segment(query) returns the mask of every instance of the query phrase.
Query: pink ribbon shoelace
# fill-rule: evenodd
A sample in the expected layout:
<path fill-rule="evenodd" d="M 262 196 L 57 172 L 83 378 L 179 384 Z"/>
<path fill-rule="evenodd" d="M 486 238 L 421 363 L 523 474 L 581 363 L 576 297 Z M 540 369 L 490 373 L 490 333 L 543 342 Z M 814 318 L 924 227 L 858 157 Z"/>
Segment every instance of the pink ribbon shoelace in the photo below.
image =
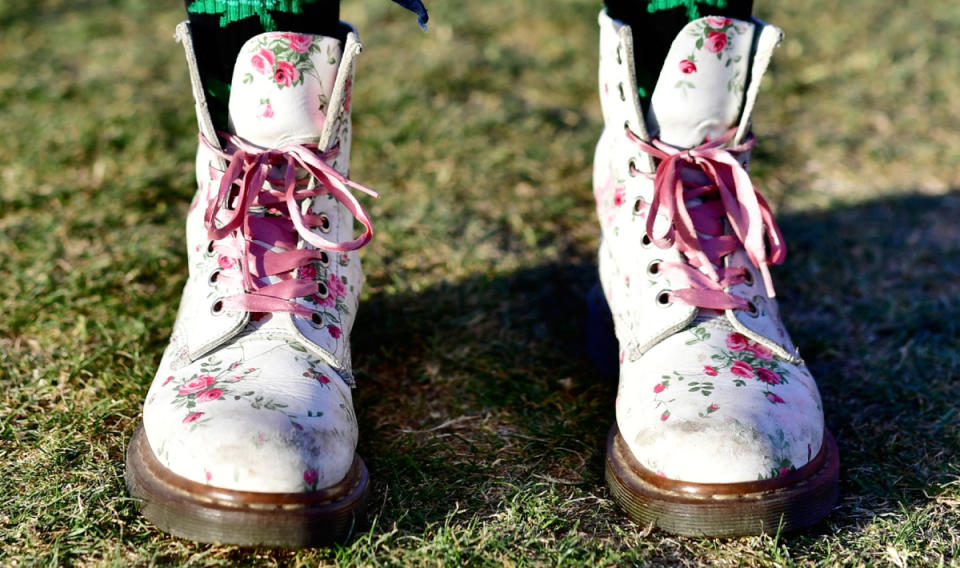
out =
<path fill-rule="evenodd" d="M 214 251 L 230 259 L 239 259 L 239 274 L 233 271 L 221 272 L 220 279 L 241 279 L 244 292 L 223 299 L 222 309 L 256 312 L 286 312 L 309 319 L 314 311 L 292 300 L 319 293 L 319 286 L 314 277 L 303 277 L 301 269 L 322 258 L 329 262 L 328 252 L 344 252 L 359 249 L 372 239 L 373 230 L 370 218 L 349 188 L 354 188 L 378 198 L 378 193 L 348 179 L 326 163 L 338 153 L 338 147 L 320 154 L 313 145 L 289 145 L 276 148 L 260 148 L 232 134 L 221 133 L 227 151 L 222 151 L 200 136 L 200 141 L 229 164 L 222 174 L 217 195 L 208 201 L 204 221 Z M 331 220 L 327 216 L 302 213 L 302 200 L 329 194 L 345 207 L 364 228 L 362 236 L 348 242 L 332 242 L 313 231 L 314 228 L 329 229 Z M 298 239 L 311 245 L 316 249 L 298 248 Z M 310 175 L 297 180 L 298 170 Z M 276 174 L 284 167 L 282 179 Z M 317 182 L 310 187 L 311 179 Z"/>
<path fill-rule="evenodd" d="M 733 128 L 720 137 L 687 150 L 677 149 L 657 139 L 645 143 L 627 128 L 625 133 L 641 150 L 659 160 L 654 179 L 654 195 L 651 204 L 640 203 L 638 211 L 646 210 L 646 234 L 659 248 L 668 248 L 674 243 L 686 259 L 685 263 L 663 262 L 659 270 L 685 283 L 689 287 L 671 291 L 671 298 L 691 306 L 721 310 L 729 309 L 754 310 L 750 301 L 725 291 L 726 287 L 743 282 L 749 278 L 746 267 L 723 267 L 723 258 L 742 248 L 761 273 L 768 296 L 775 297 L 768 265 L 784 262 L 786 252 L 781 233 L 766 202 L 756 189 L 736 156 L 754 146 L 753 137 L 740 145 L 728 146 L 737 131 Z M 667 222 L 667 228 L 662 235 L 655 235 L 654 227 L 658 214 Z"/>

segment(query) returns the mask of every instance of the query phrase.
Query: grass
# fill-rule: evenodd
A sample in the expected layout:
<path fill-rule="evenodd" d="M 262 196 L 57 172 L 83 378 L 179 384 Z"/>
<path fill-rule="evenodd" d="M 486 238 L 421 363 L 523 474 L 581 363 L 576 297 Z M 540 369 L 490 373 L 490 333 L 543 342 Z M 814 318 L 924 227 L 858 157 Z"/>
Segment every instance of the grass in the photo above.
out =
<path fill-rule="evenodd" d="M 370 208 L 379 233 L 364 255 L 368 283 L 354 338 L 362 453 L 375 481 L 372 527 L 343 547 L 295 552 L 208 546 L 170 538 L 143 521 L 123 488 L 123 453 L 171 326 L 185 273 L 182 222 L 192 191 L 195 124 L 183 56 L 170 37 L 182 7 L 126 0 L 5 0 L 0 6 L 0 122 L 7 150 L 0 166 L 0 253 L 5 265 L 0 311 L 0 565 L 366 565 L 375 566 L 518 565 L 957 565 L 960 561 L 960 354 L 960 172 L 959 5 L 940 2 L 758 2 L 758 14 L 788 31 L 756 110 L 754 180 L 774 203 L 791 252 L 787 264 L 775 272 L 785 318 L 821 387 L 829 426 L 838 439 L 842 460 L 840 505 L 822 524 L 802 534 L 727 540 L 678 538 L 634 526 L 618 512 L 602 482 L 603 440 L 612 419 L 616 382 L 598 375 L 584 354 L 585 296 L 594 279 L 597 230 L 589 187 L 593 145 L 601 125 L 595 87 L 597 0 L 434 2 L 430 33 L 418 32 L 413 17 L 386 1 L 346 1 L 344 11 L 366 42 L 356 84 L 353 177 L 384 193 Z"/>

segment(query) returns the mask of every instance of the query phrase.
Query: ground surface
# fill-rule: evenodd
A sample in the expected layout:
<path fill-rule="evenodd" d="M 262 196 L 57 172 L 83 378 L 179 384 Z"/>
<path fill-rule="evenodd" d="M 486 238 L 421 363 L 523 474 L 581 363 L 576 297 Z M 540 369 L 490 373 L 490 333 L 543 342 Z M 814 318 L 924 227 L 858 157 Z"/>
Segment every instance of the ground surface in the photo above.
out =
<path fill-rule="evenodd" d="M 804 534 L 731 540 L 677 538 L 635 527 L 618 512 L 602 482 L 602 442 L 613 417 L 615 382 L 600 376 L 584 355 L 585 295 L 594 280 L 597 231 L 589 188 L 592 147 L 601 126 L 595 88 L 597 0 L 433 2 L 430 33 L 419 33 L 411 16 L 385 0 L 347 0 L 344 9 L 367 43 L 356 84 L 353 177 L 384 193 L 370 208 L 380 234 L 364 253 L 368 282 L 354 338 L 362 451 L 375 481 L 373 527 L 344 547 L 300 552 L 244 550 L 195 544 L 167 537 L 141 519 L 123 487 L 123 451 L 173 321 L 185 272 L 182 221 L 192 190 L 195 125 L 185 67 L 171 32 L 182 15 L 180 3 L 125 0 L 4 0 L 0 5 L 0 243 L 4 280 L 0 295 L 0 565 L 627 565 L 935 565 L 956 563 L 960 546 L 959 327 L 960 312 L 960 42 L 960 4 L 927 0 L 911 2 L 758 1 L 759 15 L 788 31 L 757 108 L 754 180 L 775 206 L 790 249 L 787 265 L 775 271 L 784 316 L 821 386 L 828 422 L 842 453 L 841 502 L 825 522 Z"/>

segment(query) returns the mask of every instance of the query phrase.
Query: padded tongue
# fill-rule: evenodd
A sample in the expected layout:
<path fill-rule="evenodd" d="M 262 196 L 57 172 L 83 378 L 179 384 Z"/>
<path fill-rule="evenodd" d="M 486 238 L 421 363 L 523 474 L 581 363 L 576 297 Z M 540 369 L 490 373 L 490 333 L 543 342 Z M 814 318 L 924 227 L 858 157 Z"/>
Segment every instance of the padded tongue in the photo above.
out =
<path fill-rule="evenodd" d="M 333 88 L 342 54 L 341 41 L 329 37 L 289 33 L 269 32 L 255 36 L 246 42 L 241 50 L 235 65 L 229 102 L 229 121 L 231 131 L 241 138 L 263 147 L 277 147 L 289 144 L 317 143 L 324 124 L 327 107 Z"/>
<path fill-rule="evenodd" d="M 754 38 L 756 24 L 723 17 L 706 17 L 692 21 L 678 34 L 671 47 L 651 98 L 650 109 L 647 115 L 647 126 L 650 133 L 668 144 L 683 148 L 693 147 L 722 134 L 738 123 L 744 104 L 744 95 Z"/>

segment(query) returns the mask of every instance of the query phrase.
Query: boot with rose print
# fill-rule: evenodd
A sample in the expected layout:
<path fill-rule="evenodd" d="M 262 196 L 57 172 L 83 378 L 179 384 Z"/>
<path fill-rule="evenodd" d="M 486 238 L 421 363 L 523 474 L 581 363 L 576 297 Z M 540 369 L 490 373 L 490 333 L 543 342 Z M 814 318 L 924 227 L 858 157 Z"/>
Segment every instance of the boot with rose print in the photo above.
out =
<path fill-rule="evenodd" d="M 614 497 L 636 523 L 686 535 L 732 536 L 793 530 L 816 522 L 831 510 L 837 499 L 838 455 L 831 434 L 825 429 L 820 396 L 815 383 L 780 320 L 768 266 L 782 262 L 786 249 L 767 203 L 753 185 L 746 171 L 753 140 L 750 130 L 751 115 L 764 71 L 782 35 L 778 28 L 759 22 L 707 16 L 690 22 L 674 40 L 645 114 L 638 102 L 630 28 L 601 13 L 600 94 L 605 125 L 595 156 L 594 187 L 602 234 L 599 256 L 600 280 L 618 342 L 620 383 L 616 407 L 617 419 L 607 442 L 606 477 Z"/>
<path fill-rule="evenodd" d="M 242 49 L 235 66 L 229 103 L 230 131 L 216 132 L 207 109 L 188 26 L 182 23 L 176 32 L 186 51 L 196 102 L 200 134 L 196 166 L 198 189 L 187 216 L 188 277 L 174 330 L 144 404 L 143 420 L 128 447 L 126 479 L 130 493 L 141 500 L 144 515 L 165 531 L 193 540 L 255 546 L 309 546 L 345 540 L 363 518 L 368 486 L 367 468 L 356 452 L 358 433 L 351 397 L 352 377 L 349 340 L 363 277 L 356 251 L 373 236 L 370 219 L 350 190 L 368 191 L 347 179 L 351 136 L 350 97 L 355 58 L 362 49 L 353 30 L 342 25 L 342 38 L 271 32 L 252 37 Z M 355 220 L 364 228 L 361 236 L 354 236 Z"/>

